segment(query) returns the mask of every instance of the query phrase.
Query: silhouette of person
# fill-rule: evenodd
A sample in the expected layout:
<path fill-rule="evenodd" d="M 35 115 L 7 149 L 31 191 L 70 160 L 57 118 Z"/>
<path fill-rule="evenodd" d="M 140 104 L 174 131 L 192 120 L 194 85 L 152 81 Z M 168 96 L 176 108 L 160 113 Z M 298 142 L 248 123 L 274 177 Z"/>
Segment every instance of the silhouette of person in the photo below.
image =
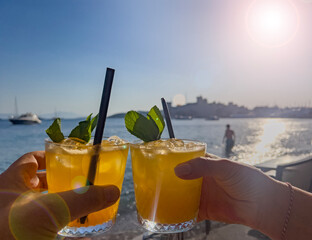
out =
<path fill-rule="evenodd" d="M 227 123 L 225 133 L 223 139 L 223 144 L 225 140 L 225 142 L 226 146 L 225 144 L 225 151 L 226 155 L 229 155 L 232 151 L 233 145 L 234 147 L 235 139 L 235 133 L 231 128 L 230 130 L 230 125 L 228 124 Z"/>

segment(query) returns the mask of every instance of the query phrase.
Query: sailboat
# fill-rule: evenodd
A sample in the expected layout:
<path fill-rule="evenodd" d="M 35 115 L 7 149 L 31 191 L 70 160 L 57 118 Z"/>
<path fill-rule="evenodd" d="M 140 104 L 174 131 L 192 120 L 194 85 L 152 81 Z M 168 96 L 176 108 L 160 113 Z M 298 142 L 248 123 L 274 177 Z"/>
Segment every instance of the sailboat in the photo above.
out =
<path fill-rule="evenodd" d="M 24 124 L 28 125 L 33 124 L 40 124 L 41 122 L 41 121 L 37 115 L 32 113 L 26 113 L 19 116 L 18 114 L 17 105 L 17 100 L 15 97 L 15 115 L 8 120 L 14 124 Z"/>

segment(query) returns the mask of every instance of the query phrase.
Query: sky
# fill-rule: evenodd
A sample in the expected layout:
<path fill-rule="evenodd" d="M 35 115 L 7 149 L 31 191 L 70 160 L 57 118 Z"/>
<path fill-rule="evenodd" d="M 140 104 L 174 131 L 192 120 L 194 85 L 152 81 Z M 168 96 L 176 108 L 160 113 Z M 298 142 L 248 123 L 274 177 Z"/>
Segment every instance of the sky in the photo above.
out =
<path fill-rule="evenodd" d="M 98 112 L 103 86 L 106 68 L 110 67 L 116 69 L 108 114 L 112 114 L 132 110 L 148 110 L 155 105 L 161 107 L 161 97 L 171 101 L 182 94 L 187 102 L 195 102 L 197 96 L 202 96 L 210 102 L 215 101 L 225 103 L 232 102 L 252 108 L 256 106 L 312 106 L 312 26 L 312 0 L 140 0 L 123 1 L 119 0 L 12 0 L 8 1 L 0 0 L 0 113 L 14 113 L 14 100 L 16 96 L 19 113 L 32 112 L 39 114 L 58 112 L 70 112 L 83 116 Z"/>

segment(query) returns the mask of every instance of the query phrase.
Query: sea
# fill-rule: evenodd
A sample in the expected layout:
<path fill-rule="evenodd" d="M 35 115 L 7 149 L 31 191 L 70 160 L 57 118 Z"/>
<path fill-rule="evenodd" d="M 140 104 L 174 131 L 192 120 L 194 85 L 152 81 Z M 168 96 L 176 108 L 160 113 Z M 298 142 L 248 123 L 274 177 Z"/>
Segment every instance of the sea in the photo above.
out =
<path fill-rule="evenodd" d="M 226 157 L 224 150 L 223 138 L 225 130 L 226 124 L 230 124 L 235 133 L 236 138 L 233 153 L 228 157 L 232 160 L 247 163 L 253 165 L 271 159 L 287 155 L 299 156 L 311 153 L 312 135 L 312 119 L 262 118 L 223 118 L 225 119 L 213 120 L 196 119 L 188 120 L 172 120 L 173 127 L 176 138 L 196 140 L 207 143 L 207 152 L 223 157 Z M 42 124 L 32 125 L 13 125 L 7 120 L 0 120 L 0 173 L 4 171 L 8 166 L 25 153 L 38 150 L 44 150 L 44 140 L 48 138 L 45 131 L 51 124 L 53 120 L 43 120 Z M 115 135 L 130 142 L 137 139 L 126 130 L 123 118 L 108 118 L 105 125 L 104 136 L 108 137 Z M 73 128 L 83 119 L 62 119 L 61 126 L 64 135 L 68 135 Z M 166 127 L 161 137 L 168 138 Z"/>
<path fill-rule="evenodd" d="M 242 162 L 253 165 L 268 160 L 288 155 L 295 156 L 306 156 L 312 152 L 312 119 L 262 118 L 226 118 L 217 120 L 194 119 L 190 120 L 171 120 L 176 138 L 196 140 L 207 143 L 207 152 L 223 157 L 228 157 L 232 160 Z M 7 169 L 9 165 L 25 153 L 38 150 L 44 150 L 44 140 L 48 138 L 45 131 L 51 124 L 54 120 L 43 120 L 41 124 L 33 125 L 13 125 L 7 120 L 0 120 L 0 173 Z M 104 136 L 108 137 L 115 135 L 130 142 L 138 139 L 128 132 L 122 118 L 108 118 L 105 125 Z M 234 130 L 236 138 L 233 153 L 229 156 L 225 155 L 223 139 L 226 124 L 230 124 L 232 130 Z M 66 135 L 83 119 L 62 119 L 61 124 L 62 132 Z M 128 160 L 126 176 L 131 174 L 130 157 L 129 155 Z M 162 137 L 168 138 L 167 130 L 165 127 Z"/>
<path fill-rule="evenodd" d="M 268 160 L 281 157 L 286 155 L 293 156 L 305 156 L 310 154 L 312 150 L 312 119 L 243 118 L 226 118 L 228 119 L 210 120 L 201 119 L 183 120 L 173 120 L 172 123 L 176 138 L 196 140 L 207 143 L 207 152 L 217 155 L 221 157 L 225 157 L 223 138 L 226 126 L 226 124 L 230 124 L 235 133 L 236 138 L 233 151 L 228 158 L 234 161 L 246 163 L 252 165 Z M 43 120 L 41 124 L 35 125 L 13 125 L 7 120 L 0 120 L 0 173 L 4 171 L 17 159 L 25 153 L 38 150 L 44 150 L 44 140 L 48 138 L 45 131 L 51 124 L 53 120 Z M 119 214 L 122 215 L 135 210 L 134 194 L 131 170 L 131 159 L 129 153 L 119 209 Z M 105 125 L 104 136 L 108 137 L 116 135 L 130 142 L 136 140 L 125 128 L 124 120 L 120 118 L 108 118 Z M 62 119 L 61 127 L 64 135 L 68 135 L 70 132 L 82 119 Z M 166 127 L 162 137 L 169 138 Z M 125 226 L 129 226 L 129 222 L 124 220 Z"/>

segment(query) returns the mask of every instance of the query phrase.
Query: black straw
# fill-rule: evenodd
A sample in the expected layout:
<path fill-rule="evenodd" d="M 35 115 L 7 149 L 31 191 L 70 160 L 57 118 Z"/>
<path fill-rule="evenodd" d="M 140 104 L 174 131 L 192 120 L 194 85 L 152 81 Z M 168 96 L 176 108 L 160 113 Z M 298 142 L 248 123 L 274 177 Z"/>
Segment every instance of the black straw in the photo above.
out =
<path fill-rule="evenodd" d="M 111 91 L 113 81 L 115 70 L 110 68 L 107 68 L 102 96 L 99 112 L 99 116 L 97 125 L 95 133 L 94 141 L 93 145 L 99 144 L 101 143 L 105 125 L 107 114 Z"/>
<path fill-rule="evenodd" d="M 95 147 L 95 152 L 91 159 L 89 168 L 88 170 L 87 185 L 94 185 L 94 183 L 99 155 L 104 129 L 107 116 L 108 107 L 110 98 L 112 85 L 114 76 L 115 70 L 107 67 L 104 85 L 101 102 L 99 112 L 99 116 L 95 133 L 93 144 Z M 84 224 L 86 220 L 87 216 L 83 216 L 85 217 L 80 218 L 80 223 Z"/>
<path fill-rule="evenodd" d="M 175 138 L 173 129 L 171 121 L 171 119 L 167 104 L 164 98 L 161 98 L 162 106 L 163 106 L 163 110 L 165 115 L 165 119 L 167 124 L 167 128 L 169 133 L 169 137 L 171 138 Z"/>

